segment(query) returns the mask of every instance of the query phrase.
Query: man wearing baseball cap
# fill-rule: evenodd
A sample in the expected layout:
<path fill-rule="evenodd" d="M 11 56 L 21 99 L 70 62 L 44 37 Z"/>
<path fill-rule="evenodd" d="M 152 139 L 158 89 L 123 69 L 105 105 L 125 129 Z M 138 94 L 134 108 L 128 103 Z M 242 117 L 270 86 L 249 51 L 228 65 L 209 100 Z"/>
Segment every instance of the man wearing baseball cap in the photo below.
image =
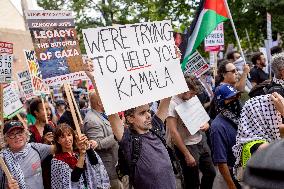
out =
<path fill-rule="evenodd" d="M 228 84 L 223 84 L 216 88 L 215 94 L 215 98 L 217 107 L 219 113 L 213 121 L 211 125 L 211 130 L 210 135 L 212 146 L 212 156 L 214 164 L 217 166 L 217 174 L 215 184 L 217 188 L 223 188 L 226 186 L 228 186 L 224 188 L 234 189 L 241 188 L 238 182 L 234 179 L 233 174 L 233 170 L 235 159 L 232 148 L 236 143 L 236 138 L 239 119 L 241 108 L 240 101 L 239 103 L 240 92 L 235 89 L 232 85 Z"/>
<path fill-rule="evenodd" d="M 10 189 L 19 188 L 44 189 L 43 185 L 42 176 L 41 162 L 48 154 L 53 154 L 55 150 L 55 146 L 37 143 L 28 143 L 29 139 L 29 134 L 21 122 L 12 120 L 14 121 L 5 122 L 3 130 L 4 138 L 6 146 L 0 153 L 0 155 L 4 160 L 7 166 L 13 177 L 13 181 L 8 183 L 7 179 L 2 169 L 0 169 L 0 188 L 8 188 Z"/>

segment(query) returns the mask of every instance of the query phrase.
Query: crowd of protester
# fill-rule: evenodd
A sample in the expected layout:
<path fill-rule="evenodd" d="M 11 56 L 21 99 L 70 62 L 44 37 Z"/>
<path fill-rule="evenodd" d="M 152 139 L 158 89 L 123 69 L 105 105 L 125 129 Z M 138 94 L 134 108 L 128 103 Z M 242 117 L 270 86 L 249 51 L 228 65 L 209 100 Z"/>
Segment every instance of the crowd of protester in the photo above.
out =
<path fill-rule="evenodd" d="M 55 102 L 51 99 L 42 101 L 39 97 L 25 102 L 25 124 L 16 119 L 6 120 L 3 130 L 5 146 L 0 153 L 12 176 L 10 180 L 1 168 L 0 171 L 0 188 L 19 189 L 56 189 L 83 189 L 87 188 L 94 189 L 126 189 L 130 188 L 141 189 L 172 189 L 176 188 L 197 189 L 239 189 L 243 187 L 254 188 L 284 188 L 284 180 L 281 175 L 284 171 L 283 158 L 283 143 L 281 139 L 284 135 L 283 117 L 284 113 L 284 54 L 280 48 L 274 48 L 271 64 L 273 78 L 263 70 L 267 66 L 264 55 L 257 51 L 251 58 L 253 65 L 252 69 L 248 64 L 243 64 L 241 68 L 236 63 L 242 57 L 238 51 L 229 52 L 226 59 L 218 61 L 217 76 L 211 71 L 198 78 L 192 75 L 185 75 L 185 80 L 189 89 L 187 92 L 152 103 L 127 110 L 118 114 L 106 115 L 99 95 L 95 89 L 86 96 L 79 97 L 77 105 L 84 122 L 80 126 L 82 134 L 77 133 L 65 92 L 62 87 L 63 100 L 58 98 Z M 210 121 L 200 126 L 199 131 L 192 135 L 175 109 L 178 105 L 189 100 L 196 95 L 210 117 Z M 250 98 L 243 103 L 240 97 L 246 93 L 246 87 L 250 88 Z M 91 67 L 86 72 L 96 89 L 96 85 Z"/>

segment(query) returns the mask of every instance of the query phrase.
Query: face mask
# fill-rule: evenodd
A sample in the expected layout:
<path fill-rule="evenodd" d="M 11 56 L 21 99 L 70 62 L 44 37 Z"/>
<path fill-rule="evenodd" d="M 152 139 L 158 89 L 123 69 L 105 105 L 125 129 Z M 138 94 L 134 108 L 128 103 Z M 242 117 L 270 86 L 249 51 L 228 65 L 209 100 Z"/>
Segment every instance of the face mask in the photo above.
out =
<path fill-rule="evenodd" d="M 234 100 L 227 104 L 225 104 L 224 108 L 230 111 L 239 117 L 241 112 L 241 108 L 242 108 L 239 100 L 237 99 L 235 100 Z"/>

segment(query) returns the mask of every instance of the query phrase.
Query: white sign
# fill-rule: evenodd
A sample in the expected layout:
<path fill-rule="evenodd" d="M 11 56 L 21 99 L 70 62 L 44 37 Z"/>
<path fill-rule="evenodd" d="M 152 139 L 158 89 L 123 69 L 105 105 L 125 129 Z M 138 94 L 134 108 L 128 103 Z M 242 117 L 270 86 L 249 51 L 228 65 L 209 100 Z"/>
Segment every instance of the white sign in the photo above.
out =
<path fill-rule="evenodd" d="M 223 23 L 221 23 L 205 38 L 204 42 L 205 46 L 205 49 L 207 49 L 207 47 L 217 47 L 224 46 L 224 30 Z M 210 49 L 207 50 L 210 51 Z M 220 51 L 220 48 L 219 49 Z"/>
<path fill-rule="evenodd" d="M 173 33 L 172 25 L 170 21 L 160 21 L 162 22 L 140 23 L 129 25 L 123 25 L 101 28 L 83 29 L 83 37 L 88 57 L 93 60 L 95 70 L 94 75 L 97 85 L 105 110 L 108 115 L 122 111 L 171 96 L 188 91 L 188 88 L 185 81 L 178 58 L 175 52 Z"/>
<path fill-rule="evenodd" d="M 187 74 L 193 74 L 198 78 L 203 74 L 209 70 L 210 68 L 210 67 L 200 54 L 198 51 L 195 51 L 190 57 L 185 69 L 184 73 Z"/>
<path fill-rule="evenodd" d="M 26 99 L 28 100 L 34 97 L 33 88 L 33 87 L 30 74 L 29 70 L 26 70 L 22 72 L 18 72 L 17 75 L 18 76 L 18 80 L 20 83 L 22 89 L 24 93 Z"/>
<path fill-rule="evenodd" d="M 7 118 L 13 117 L 14 114 L 23 108 L 23 105 L 20 100 L 16 92 L 12 89 L 11 85 L 6 85 L 3 91 L 3 98 L 4 104 L 3 102 L 4 108 L 4 117 L 9 117 Z"/>
<path fill-rule="evenodd" d="M 195 96 L 193 97 L 187 101 L 179 105 L 175 108 L 178 114 L 187 128 L 191 135 L 193 135 L 200 130 L 201 125 L 202 126 L 210 120 L 210 118 L 199 100 L 197 96 Z"/>
<path fill-rule="evenodd" d="M 13 56 L 9 54 L 0 54 L 0 83 L 6 83 L 11 82 L 12 78 L 12 70 Z"/>

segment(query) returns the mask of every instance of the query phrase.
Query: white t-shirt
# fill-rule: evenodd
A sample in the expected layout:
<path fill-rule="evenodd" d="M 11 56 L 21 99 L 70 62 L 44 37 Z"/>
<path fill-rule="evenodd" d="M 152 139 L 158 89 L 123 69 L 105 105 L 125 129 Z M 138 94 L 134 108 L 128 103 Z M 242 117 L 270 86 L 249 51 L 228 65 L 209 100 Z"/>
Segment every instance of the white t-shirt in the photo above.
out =
<path fill-rule="evenodd" d="M 202 136 L 199 130 L 196 134 L 192 135 L 190 133 L 177 113 L 175 109 L 175 107 L 184 102 L 182 99 L 177 96 L 173 96 L 175 97 L 172 97 L 169 107 L 168 113 L 168 117 L 173 117 L 177 119 L 177 129 L 185 145 L 193 145 L 198 143 L 202 140 Z M 188 116 L 190 116 L 189 114 Z"/>

